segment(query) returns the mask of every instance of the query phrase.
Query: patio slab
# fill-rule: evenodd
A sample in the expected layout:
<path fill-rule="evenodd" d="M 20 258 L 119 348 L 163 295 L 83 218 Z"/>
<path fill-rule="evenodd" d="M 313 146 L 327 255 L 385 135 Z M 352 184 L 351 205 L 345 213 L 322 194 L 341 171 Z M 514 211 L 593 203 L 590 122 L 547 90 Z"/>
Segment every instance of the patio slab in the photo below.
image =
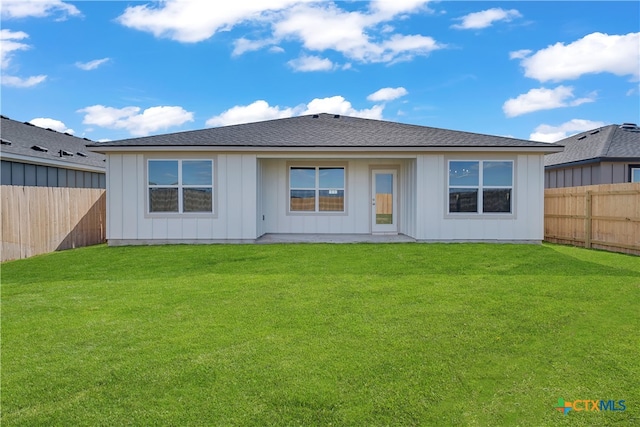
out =
<path fill-rule="evenodd" d="M 408 236 L 401 234 L 310 234 L 265 234 L 256 240 L 256 243 L 261 244 L 284 243 L 409 243 L 416 242 L 416 240 Z"/>

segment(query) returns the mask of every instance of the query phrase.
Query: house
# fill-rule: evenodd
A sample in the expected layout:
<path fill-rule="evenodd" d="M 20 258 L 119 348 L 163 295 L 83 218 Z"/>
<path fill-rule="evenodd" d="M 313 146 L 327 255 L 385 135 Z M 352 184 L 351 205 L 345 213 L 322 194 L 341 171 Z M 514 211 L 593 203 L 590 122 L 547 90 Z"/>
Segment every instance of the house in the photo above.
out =
<path fill-rule="evenodd" d="M 565 147 L 563 152 L 549 154 L 545 156 L 545 188 L 551 188 L 606 184 L 636 182 L 640 182 L 640 127 L 631 123 L 625 123 L 621 125 L 610 125 L 578 134 L 557 142 Z"/>
<path fill-rule="evenodd" d="M 92 144 L 90 149 L 107 155 L 107 240 L 112 245 L 167 243 L 253 242 L 262 236 L 287 234 L 358 235 L 401 234 L 419 241 L 481 241 L 540 242 L 543 238 L 543 157 L 545 153 L 559 152 L 563 147 L 552 144 L 329 114 L 316 114 L 284 119 Z"/>
<path fill-rule="evenodd" d="M 75 137 L 69 134 L 58 132 L 54 130 L 41 128 L 27 122 L 21 122 L 10 119 L 1 115 L 0 134 L 1 139 L 0 154 L 1 185 L 85 188 L 105 188 L 106 184 L 105 173 L 105 155 L 86 150 L 88 139 Z"/>

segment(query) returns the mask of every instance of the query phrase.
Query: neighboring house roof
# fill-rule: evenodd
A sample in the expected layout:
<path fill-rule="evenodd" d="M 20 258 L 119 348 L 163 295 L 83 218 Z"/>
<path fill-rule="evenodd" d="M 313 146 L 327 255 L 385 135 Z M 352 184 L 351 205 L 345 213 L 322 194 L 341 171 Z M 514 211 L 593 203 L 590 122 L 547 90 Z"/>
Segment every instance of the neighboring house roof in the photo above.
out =
<path fill-rule="evenodd" d="M 2 140 L 0 147 L 0 158 L 18 162 L 47 165 L 72 169 L 99 171 L 103 172 L 105 168 L 105 156 L 101 154 L 87 150 L 86 145 L 90 140 L 73 136 L 50 129 L 41 128 L 34 125 L 13 120 L 1 115 L 0 136 Z"/>
<path fill-rule="evenodd" d="M 545 155 L 545 167 L 552 167 L 602 161 L 640 161 L 640 128 L 632 124 L 615 125 L 615 124 L 595 129 L 572 136 L 556 142 L 565 146 L 564 152 Z"/>
<path fill-rule="evenodd" d="M 329 114 L 310 115 L 192 131 L 92 144 L 87 146 L 99 152 L 116 151 L 128 147 L 141 149 L 169 147 L 192 147 L 249 148 L 338 149 L 351 149 L 355 148 L 370 149 L 448 148 L 461 147 L 468 148 L 484 147 L 530 149 L 534 151 L 555 152 L 561 150 L 561 146 L 506 137 L 493 136 L 413 125 Z"/>

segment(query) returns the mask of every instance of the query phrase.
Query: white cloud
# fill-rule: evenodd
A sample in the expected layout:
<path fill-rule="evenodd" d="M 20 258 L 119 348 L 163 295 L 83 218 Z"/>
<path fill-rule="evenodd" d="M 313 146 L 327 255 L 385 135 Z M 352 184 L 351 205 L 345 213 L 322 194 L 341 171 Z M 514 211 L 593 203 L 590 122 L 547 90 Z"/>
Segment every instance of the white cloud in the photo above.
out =
<path fill-rule="evenodd" d="M 512 59 L 522 59 L 526 57 L 532 53 L 532 51 L 527 49 L 521 49 L 523 50 L 514 51 L 509 53 L 509 58 Z"/>
<path fill-rule="evenodd" d="M 369 34 L 374 32 L 376 26 L 393 17 L 388 13 L 374 13 L 351 12 L 340 9 L 333 2 L 308 5 L 298 5 L 286 11 L 282 19 L 273 24 L 275 37 L 279 39 L 298 39 L 307 50 L 314 51 L 334 50 L 341 53 L 348 58 L 361 62 L 390 62 L 409 59 L 417 55 L 427 55 L 431 52 L 446 47 L 430 37 L 419 35 L 409 35 L 393 34 L 389 37 L 373 43 Z M 399 6 L 388 9 L 399 13 L 403 9 Z M 389 33 L 379 31 L 381 36 Z M 411 5 L 404 5 L 405 9 Z"/>
<path fill-rule="evenodd" d="M 269 40 L 250 40 L 243 37 L 234 41 L 234 48 L 231 56 L 239 56 L 247 52 L 254 51 L 261 49 L 266 46 L 273 45 L 275 41 Z"/>
<path fill-rule="evenodd" d="M 408 94 L 408 91 L 404 87 L 400 87 L 394 88 L 386 87 L 388 88 L 383 88 L 369 95 L 367 98 L 370 101 L 376 102 L 383 101 L 390 101 L 399 98 Z"/>
<path fill-rule="evenodd" d="M 558 43 L 538 51 L 530 56 L 523 57 L 521 61 L 526 76 L 542 82 L 576 79 L 585 74 L 610 73 L 620 76 L 628 75 L 637 80 L 640 76 L 640 33 L 631 33 L 624 35 L 610 35 L 596 32 L 588 35 L 574 42 L 568 44 Z"/>
<path fill-rule="evenodd" d="M 516 9 L 505 10 L 501 8 L 494 8 L 473 13 L 455 19 L 461 21 L 461 23 L 452 25 L 451 27 L 457 29 L 481 29 L 489 27 L 495 22 L 502 21 L 508 22 L 514 19 L 522 16 Z"/>
<path fill-rule="evenodd" d="M 61 121 L 49 118 L 35 118 L 31 120 L 30 119 L 29 123 L 42 128 L 49 128 L 55 130 L 59 132 L 64 133 L 75 134 L 74 130 L 69 128 Z"/>
<path fill-rule="evenodd" d="M 334 96 L 325 98 L 316 98 L 306 104 L 299 105 L 295 107 L 288 107 L 270 106 L 265 100 L 259 100 L 244 106 L 235 106 L 218 115 L 212 117 L 206 121 L 206 126 L 223 126 L 260 121 L 292 117 L 302 115 L 325 113 L 336 114 L 367 118 L 378 119 L 382 118 L 383 105 L 376 105 L 369 109 L 355 110 L 351 103 L 341 96 Z"/>
<path fill-rule="evenodd" d="M 557 126 L 553 126 L 545 124 L 539 125 L 530 136 L 530 140 L 544 142 L 555 142 L 577 133 L 583 132 L 601 127 L 606 125 L 604 122 L 579 119 L 574 119 Z"/>
<path fill-rule="evenodd" d="M 334 63 L 330 60 L 326 58 L 322 58 L 317 56 L 312 56 L 304 55 L 296 59 L 288 61 L 287 64 L 295 71 L 301 72 L 322 71 L 329 71 L 335 68 Z"/>
<path fill-rule="evenodd" d="M 86 71 L 93 70 L 97 68 L 111 59 L 107 57 L 107 58 L 98 59 L 83 63 L 81 62 L 76 62 L 76 66 L 81 69 Z"/>
<path fill-rule="evenodd" d="M 427 5 L 428 1 L 422 0 L 375 0 L 371 2 L 371 7 L 372 11 L 385 17 L 389 17 L 390 18 L 398 14 L 402 14 L 414 12 L 421 10 L 429 10 L 426 5 Z"/>
<path fill-rule="evenodd" d="M 31 47 L 27 44 L 16 41 L 25 39 L 29 37 L 27 33 L 20 31 L 13 31 L 6 29 L 2 29 L 0 32 L 0 63 L 2 69 L 6 69 L 9 65 L 12 58 L 12 52 L 20 50 L 26 50 Z"/>
<path fill-rule="evenodd" d="M 384 25 L 387 21 L 426 9 L 426 0 L 382 0 L 370 3 L 365 11 L 345 11 L 332 2 L 310 2 L 306 0 L 283 0 L 241 1 L 222 3 L 191 0 L 168 0 L 152 6 L 148 4 L 128 7 L 118 19 L 122 25 L 182 42 L 198 42 L 208 39 L 218 32 L 228 30 L 239 24 L 255 25 L 264 30 L 266 24 L 272 34 L 253 41 L 243 36 L 235 41 L 232 55 L 236 56 L 276 44 L 283 40 L 297 40 L 309 51 L 321 52 L 327 50 L 337 51 L 349 58 L 363 62 L 390 62 L 409 59 L 417 55 L 426 55 L 445 46 L 426 36 L 391 34 L 393 27 Z"/>
<path fill-rule="evenodd" d="M 47 77 L 46 75 L 31 76 L 24 78 L 16 76 L 2 75 L 1 80 L 2 85 L 13 87 L 24 88 L 35 86 L 45 81 Z"/>
<path fill-rule="evenodd" d="M 251 104 L 244 106 L 235 106 L 216 116 L 212 117 L 206 121 L 206 125 L 211 127 L 218 126 L 223 126 L 244 123 L 291 117 L 294 115 L 294 109 L 290 108 L 281 108 L 278 106 L 271 107 L 265 100 L 257 100 Z"/>
<path fill-rule="evenodd" d="M 353 108 L 351 103 L 341 96 L 332 96 L 334 97 L 321 98 L 317 98 L 311 101 L 307 104 L 306 108 L 301 115 L 310 114 L 327 113 L 374 119 L 381 119 L 384 106 L 382 105 L 376 105 L 369 109 L 357 110 Z"/>
<path fill-rule="evenodd" d="M 147 4 L 127 7 L 123 14 L 117 18 L 122 25 L 139 30 L 152 33 L 157 37 L 165 37 L 182 42 L 192 43 L 205 40 L 213 36 L 216 32 L 228 30 L 240 23 L 248 21 L 263 21 L 269 12 L 281 10 L 299 2 L 299 0 L 285 0 L 235 1 L 230 2 L 187 0 L 168 0 L 155 6 L 151 6 Z"/>
<path fill-rule="evenodd" d="M 507 100 L 503 105 L 503 110 L 507 117 L 513 117 L 536 111 L 552 109 L 563 107 L 576 106 L 589 102 L 595 101 L 595 94 L 593 93 L 584 98 L 574 99 L 573 87 L 561 86 L 552 89 L 542 88 L 536 89 L 532 89 L 528 92 L 517 97 Z"/>
<path fill-rule="evenodd" d="M 3 28 L 0 32 L 0 69 L 5 69 L 9 68 L 11 61 L 13 57 L 12 52 L 30 49 L 30 45 L 16 41 L 25 39 L 29 37 L 27 33 L 20 31 L 13 31 Z M 24 88 L 34 86 L 43 82 L 48 77 L 45 75 L 41 75 L 26 77 L 19 77 L 2 73 L 1 78 L 1 84 L 6 86 Z"/>
<path fill-rule="evenodd" d="M 78 110 L 81 113 L 85 113 L 83 123 L 89 125 L 94 125 L 107 128 L 116 129 L 125 129 L 135 136 L 144 136 L 157 131 L 184 124 L 184 123 L 193 121 L 193 113 L 189 112 L 178 106 L 161 106 L 151 107 L 146 109 L 140 113 L 141 108 L 132 106 L 126 107 L 120 109 L 101 105 L 94 105 Z"/>
<path fill-rule="evenodd" d="M 59 0 L 2 0 L 1 17 L 6 18 L 46 17 L 56 12 L 60 12 L 64 19 L 67 15 L 76 16 L 81 15 L 80 11 L 72 4 L 63 2 Z"/>

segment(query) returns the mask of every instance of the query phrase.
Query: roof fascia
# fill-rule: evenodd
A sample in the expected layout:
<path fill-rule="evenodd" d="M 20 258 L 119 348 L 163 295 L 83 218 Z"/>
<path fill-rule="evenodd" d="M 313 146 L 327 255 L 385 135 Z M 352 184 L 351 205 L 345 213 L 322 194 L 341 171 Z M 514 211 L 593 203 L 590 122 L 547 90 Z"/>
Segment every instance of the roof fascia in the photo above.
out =
<path fill-rule="evenodd" d="M 598 158 L 587 159 L 578 161 L 568 162 L 550 165 L 545 165 L 545 169 L 551 170 L 552 169 L 557 169 L 564 168 L 581 166 L 590 164 L 606 162 L 612 162 L 629 163 L 640 162 L 640 157 L 610 157 L 612 158 L 604 157 L 596 157 Z"/>
<path fill-rule="evenodd" d="M 347 153 L 351 152 L 358 153 L 398 153 L 451 152 L 514 152 L 553 153 L 562 151 L 564 147 L 552 145 L 548 146 L 436 146 L 414 147 L 256 147 L 220 146 L 117 146 L 101 147 L 87 146 L 89 151 L 105 154 L 140 152 L 241 152 L 264 153 L 268 154 L 276 152 L 281 153 L 291 152 L 299 153 L 336 152 Z"/>
<path fill-rule="evenodd" d="M 0 155 L 0 159 L 3 160 L 16 161 L 16 162 L 39 165 L 46 166 L 61 167 L 66 169 L 70 169 L 103 173 L 105 173 L 105 167 L 100 168 L 95 166 L 73 163 L 64 162 L 53 159 L 45 159 L 34 157 L 17 154 L 2 152 Z"/>

